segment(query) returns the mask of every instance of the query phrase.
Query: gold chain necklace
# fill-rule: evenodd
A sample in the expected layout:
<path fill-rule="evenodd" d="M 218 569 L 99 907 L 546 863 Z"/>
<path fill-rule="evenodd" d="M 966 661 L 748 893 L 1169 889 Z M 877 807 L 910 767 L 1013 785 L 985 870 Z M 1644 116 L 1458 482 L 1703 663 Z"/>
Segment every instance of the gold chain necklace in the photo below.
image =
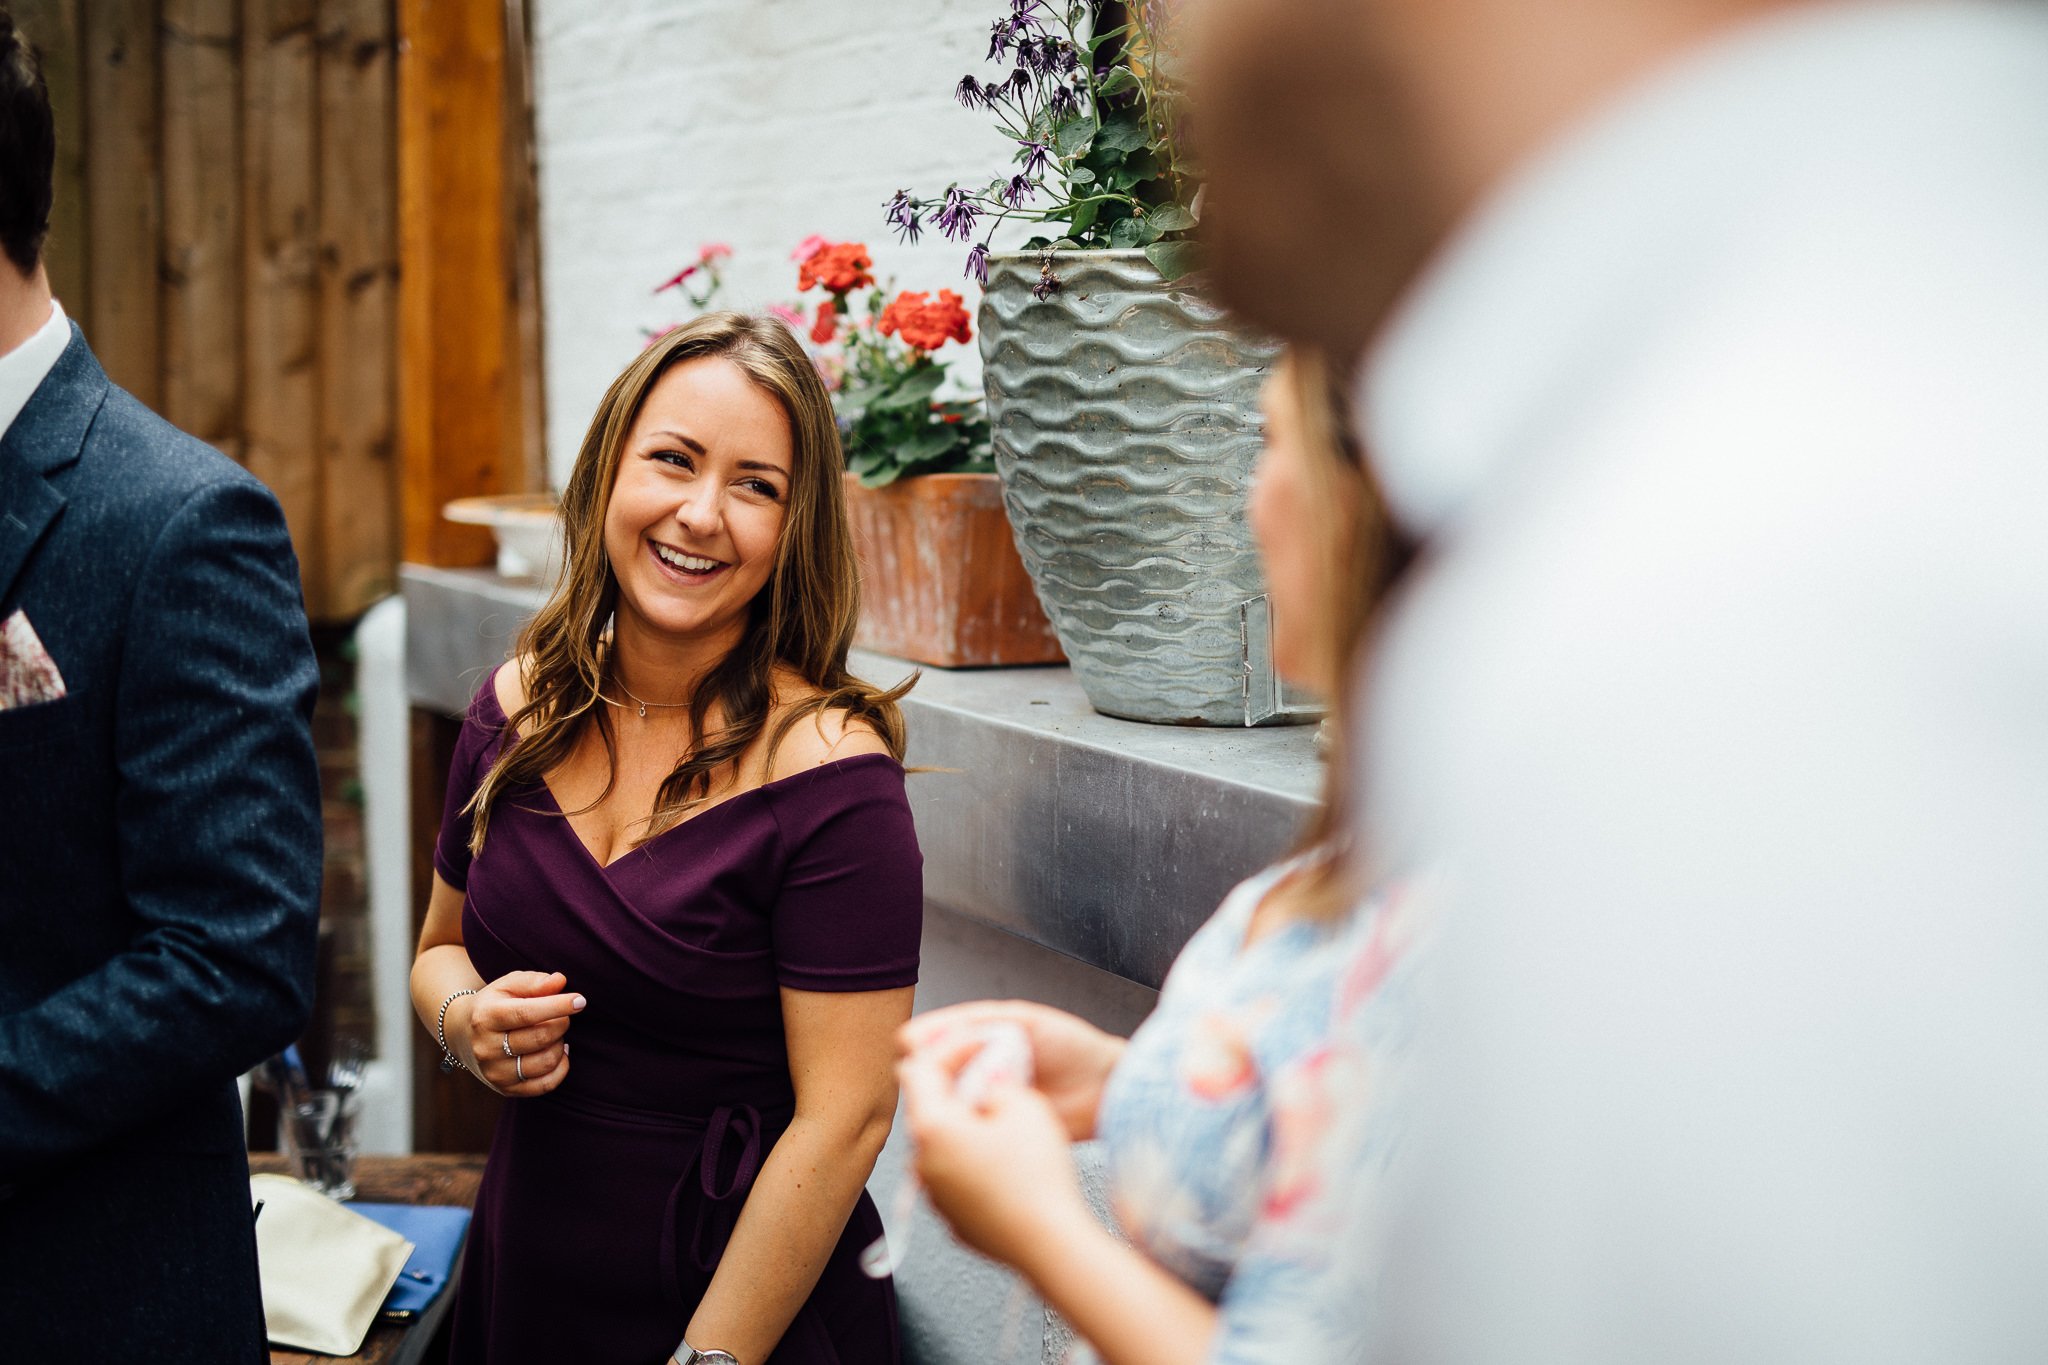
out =
<path fill-rule="evenodd" d="M 622 680 L 615 677 L 614 682 L 637 707 L 637 715 L 646 720 L 650 706 L 660 709 L 681 707 L 690 705 L 688 701 L 671 703 L 648 702 L 638 697 L 625 687 Z M 624 709 L 626 704 L 612 699 L 599 690 L 597 694 L 599 699 L 616 708 Z"/>

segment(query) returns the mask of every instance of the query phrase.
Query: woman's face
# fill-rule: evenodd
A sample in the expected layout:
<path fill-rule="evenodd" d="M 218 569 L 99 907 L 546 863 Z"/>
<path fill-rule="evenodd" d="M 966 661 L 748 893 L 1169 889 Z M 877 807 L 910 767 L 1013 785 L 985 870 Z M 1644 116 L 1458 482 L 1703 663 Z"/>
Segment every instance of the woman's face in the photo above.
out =
<path fill-rule="evenodd" d="M 1320 456 L 1309 448 L 1294 381 L 1285 363 L 1275 369 L 1263 388 L 1261 402 L 1266 428 L 1266 445 L 1255 464 L 1248 513 L 1261 558 L 1272 614 L 1272 645 L 1275 670 L 1289 683 L 1326 696 L 1336 680 L 1319 676 L 1317 660 L 1327 652 L 1314 647 L 1318 638 L 1334 630 L 1336 623 L 1319 619 L 1328 595 L 1318 591 L 1319 566 L 1329 563 L 1330 551 L 1317 540 L 1330 532 L 1336 509 L 1313 507 L 1308 462 Z"/>
<path fill-rule="evenodd" d="M 749 604 L 770 578 L 791 492 L 794 454 L 790 424 L 777 399 L 723 357 L 699 357 L 674 364 L 651 388 L 626 440 L 605 516 L 604 544 L 619 590 L 619 610 L 657 634 L 674 638 L 739 637 Z"/>

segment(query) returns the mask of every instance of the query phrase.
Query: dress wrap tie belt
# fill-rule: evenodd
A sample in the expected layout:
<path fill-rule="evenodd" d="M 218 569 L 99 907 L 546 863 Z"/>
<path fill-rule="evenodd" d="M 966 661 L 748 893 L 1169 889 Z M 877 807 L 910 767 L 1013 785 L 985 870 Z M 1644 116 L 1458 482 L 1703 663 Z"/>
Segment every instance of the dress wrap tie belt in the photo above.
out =
<path fill-rule="evenodd" d="M 731 1236 L 746 1199 L 761 1168 L 765 1125 L 760 1111 L 750 1104 L 718 1106 L 700 1126 L 693 1122 L 684 1126 L 698 1131 L 698 1152 L 668 1196 L 661 1226 L 660 1265 L 663 1292 L 678 1313 L 686 1306 L 681 1280 L 679 1244 L 686 1243 L 691 1266 L 705 1275 L 714 1270 Z M 730 1164 L 731 1174 L 721 1182 L 721 1168 Z M 694 1204 L 694 1211 L 684 1215 L 685 1201 Z"/>

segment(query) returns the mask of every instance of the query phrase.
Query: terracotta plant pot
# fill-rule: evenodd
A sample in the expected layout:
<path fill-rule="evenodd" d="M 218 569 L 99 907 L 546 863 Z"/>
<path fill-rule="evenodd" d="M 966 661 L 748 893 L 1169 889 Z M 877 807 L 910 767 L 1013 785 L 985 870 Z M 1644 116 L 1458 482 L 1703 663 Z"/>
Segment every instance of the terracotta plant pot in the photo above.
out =
<path fill-rule="evenodd" d="M 844 476 L 851 524 L 862 573 L 862 616 L 855 642 L 861 647 L 940 667 L 1061 663 L 1064 656 L 1019 557 L 1005 513 L 1000 482 L 993 473 L 913 475 L 883 488 L 867 489 L 851 474 Z"/>

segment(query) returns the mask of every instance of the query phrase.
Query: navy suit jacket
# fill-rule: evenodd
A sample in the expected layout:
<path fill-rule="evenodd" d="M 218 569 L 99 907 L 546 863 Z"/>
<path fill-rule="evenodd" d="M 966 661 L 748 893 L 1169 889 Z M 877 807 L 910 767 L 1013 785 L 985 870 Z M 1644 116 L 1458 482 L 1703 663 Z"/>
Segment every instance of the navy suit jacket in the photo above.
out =
<path fill-rule="evenodd" d="M 309 725 L 317 678 L 291 545 L 277 501 L 251 475 L 112 386 L 75 326 L 69 346 L 0 442 L 0 621 L 22 610 L 66 683 L 63 699 L 0 710 L 0 1355 L 25 1361 L 258 1361 L 263 1342 L 240 1108 L 233 1078 L 296 1038 L 308 1018 L 321 860 L 319 785 Z"/>

